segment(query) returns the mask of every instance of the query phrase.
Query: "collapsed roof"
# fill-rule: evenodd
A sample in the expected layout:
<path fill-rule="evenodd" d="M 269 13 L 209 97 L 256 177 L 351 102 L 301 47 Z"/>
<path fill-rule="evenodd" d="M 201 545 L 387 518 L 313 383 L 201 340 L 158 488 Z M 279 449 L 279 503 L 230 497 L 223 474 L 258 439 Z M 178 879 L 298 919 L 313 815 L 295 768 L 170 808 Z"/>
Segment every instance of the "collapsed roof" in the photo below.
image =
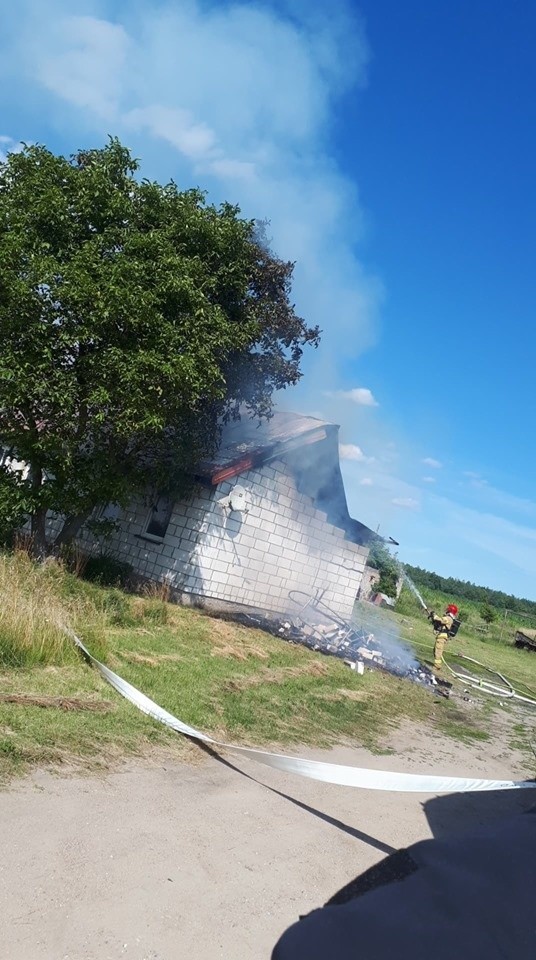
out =
<path fill-rule="evenodd" d="M 269 420 L 258 421 L 257 419 L 246 417 L 228 423 L 223 427 L 221 440 L 217 452 L 210 460 L 202 463 L 198 473 L 214 485 L 250 470 L 270 460 L 284 455 L 293 449 L 325 439 L 329 431 L 339 431 L 337 426 L 318 419 L 287 412 L 275 412 Z"/>

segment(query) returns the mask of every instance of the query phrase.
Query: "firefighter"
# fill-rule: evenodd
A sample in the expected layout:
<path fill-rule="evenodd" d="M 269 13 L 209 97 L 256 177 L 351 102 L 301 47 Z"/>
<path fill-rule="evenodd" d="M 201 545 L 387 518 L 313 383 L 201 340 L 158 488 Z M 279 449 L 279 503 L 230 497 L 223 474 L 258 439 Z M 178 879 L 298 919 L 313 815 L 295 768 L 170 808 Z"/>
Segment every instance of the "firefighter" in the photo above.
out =
<path fill-rule="evenodd" d="M 447 606 L 444 616 L 438 616 L 433 611 L 429 611 L 428 617 L 431 621 L 436 636 L 434 648 L 434 667 L 438 672 L 441 668 L 444 650 L 448 639 L 456 633 L 459 622 L 457 621 L 458 607 L 452 603 Z"/>

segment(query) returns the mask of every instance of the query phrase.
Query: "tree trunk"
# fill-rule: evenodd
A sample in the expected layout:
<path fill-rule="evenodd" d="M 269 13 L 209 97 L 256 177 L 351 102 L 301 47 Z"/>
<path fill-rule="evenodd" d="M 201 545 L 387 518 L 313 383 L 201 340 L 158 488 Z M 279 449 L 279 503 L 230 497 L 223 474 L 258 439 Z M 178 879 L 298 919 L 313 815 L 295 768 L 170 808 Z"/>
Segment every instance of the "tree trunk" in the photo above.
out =
<path fill-rule="evenodd" d="M 47 551 L 46 536 L 46 509 L 40 509 L 31 514 L 31 532 L 32 540 L 31 553 L 34 558 L 41 561 L 45 559 Z"/>
<path fill-rule="evenodd" d="M 34 558 L 41 561 L 46 558 L 47 549 L 46 536 L 46 516 L 47 512 L 46 508 L 38 506 L 31 515 L 31 532 L 32 540 L 31 553 Z M 43 482 L 43 472 L 42 467 L 30 464 L 29 474 L 31 482 L 32 490 L 38 504 L 39 496 Z"/>
<path fill-rule="evenodd" d="M 75 539 L 78 534 L 91 513 L 91 510 L 85 510 L 87 511 L 66 517 L 62 528 L 55 539 L 54 546 L 57 547 L 68 545 Z"/>

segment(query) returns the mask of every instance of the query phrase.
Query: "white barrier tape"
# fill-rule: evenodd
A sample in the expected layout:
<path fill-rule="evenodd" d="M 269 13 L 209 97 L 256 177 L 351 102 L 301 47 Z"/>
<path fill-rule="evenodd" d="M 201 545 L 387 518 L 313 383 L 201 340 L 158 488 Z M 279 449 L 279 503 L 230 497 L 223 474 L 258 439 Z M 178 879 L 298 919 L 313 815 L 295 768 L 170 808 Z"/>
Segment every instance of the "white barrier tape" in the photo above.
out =
<path fill-rule="evenodd" d="M 333 784 L 368 789 L 399 792 L 448 793 L 535 788 L 536 782 L 529 781 L 493 780 L 391 772 L 304 759 L 277 754 L 258 749 L 222 743 L 186 724 L 174 716 L 92 656 L 79 638 L 72 631 L 66 630 L 87 659 L 120 694 L 136 706 L 139 710 L 177 732 L 220 749 L 244 756 L 278 770 Z"/>

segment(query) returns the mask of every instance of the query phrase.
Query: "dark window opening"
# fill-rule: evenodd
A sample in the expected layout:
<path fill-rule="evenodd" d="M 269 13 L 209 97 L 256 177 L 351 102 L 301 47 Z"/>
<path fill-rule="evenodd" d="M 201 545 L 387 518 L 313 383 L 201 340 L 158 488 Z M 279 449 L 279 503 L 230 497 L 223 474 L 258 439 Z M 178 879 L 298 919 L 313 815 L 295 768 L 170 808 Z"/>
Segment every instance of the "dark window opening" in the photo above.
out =
<path fill-rule="evenodd" d="M 148 517 L 145 529 L 145 534 L 156 539 L 162 539 L 165 537 L 172 513 L 174 502 L 166 495 L 160 495 L 154 504 Z"/>
<path fill-rule="evenodd" d="M 111 521 L 116 522 L 123 518 L 122 517 L 123 512 L 121 507 L 115 503 L 109 503 L 101 509 L 100 515 L 99 519 Z"/>

